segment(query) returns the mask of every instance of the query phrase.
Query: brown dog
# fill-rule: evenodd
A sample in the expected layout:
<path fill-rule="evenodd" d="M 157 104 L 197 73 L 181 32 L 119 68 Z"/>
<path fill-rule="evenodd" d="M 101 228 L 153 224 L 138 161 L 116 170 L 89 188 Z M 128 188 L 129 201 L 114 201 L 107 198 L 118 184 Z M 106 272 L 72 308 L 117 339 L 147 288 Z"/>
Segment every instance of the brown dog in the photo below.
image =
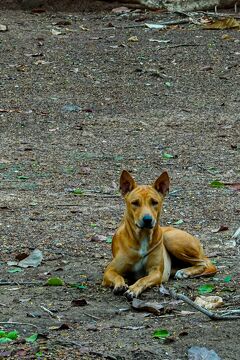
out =
<path fill-rule="evenodd" d="M 113 287 L 114 294 L 119 294 L 124 293 L 128 299 L 139 296 L 145 289 L 162 283 L 168 281 L 171 273 L 172 265 L 177 260 L 188 266 L 175 272 L 175 277 L 179 279 L 191 277 L 191 276 L 215 274 L 217 269 L 204 254 L 202 247 L 198 239 L 184 231 L 170 227 L 160 227 L 159 220 L 163 201 L 165 196 L 169 189 L 169 177 L 167 172 L 163 172 L 153 185 L 137 185 L 134 180 L 128 172 L 124 170 L 121 175 L 120 182 L 120 189 L 126 203 L 126 209 L 124 217 L 118 229 L 113 237 L 112 246 L 113 259 L 107 267 L 104 274 L 103 285 L 107 287 Z M 124 277 L 138 279 L 129 288 L 125 281 Z"/>

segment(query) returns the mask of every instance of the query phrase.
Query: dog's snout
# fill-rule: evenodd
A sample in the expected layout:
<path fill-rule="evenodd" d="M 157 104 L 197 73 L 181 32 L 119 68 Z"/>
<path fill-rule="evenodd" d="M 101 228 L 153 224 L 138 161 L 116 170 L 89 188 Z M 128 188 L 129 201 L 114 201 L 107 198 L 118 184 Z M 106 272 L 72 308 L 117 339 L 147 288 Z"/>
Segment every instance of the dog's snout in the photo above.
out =
<path fill-rule="evenodd" d="M 153 220 L 151 215 L 146 214 L 142 219 L 143 227 L 150 228 L 152 227 Z"/>

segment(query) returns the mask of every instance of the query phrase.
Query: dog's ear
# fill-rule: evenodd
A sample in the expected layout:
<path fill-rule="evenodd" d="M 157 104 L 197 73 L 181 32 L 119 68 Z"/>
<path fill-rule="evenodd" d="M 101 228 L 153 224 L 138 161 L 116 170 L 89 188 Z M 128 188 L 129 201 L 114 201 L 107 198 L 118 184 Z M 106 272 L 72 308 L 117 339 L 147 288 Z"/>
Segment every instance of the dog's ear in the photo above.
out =
<path fill-rule="evenodd" d="M 155 182 L 153 186 L 156 190 L 164 196 L 166 195 L 169 190 L 170 181 L 167 171 L 163 172 Z"/>
<path fill-rule="evenodd" d="M 123 196 L 124 196 L 128 193 L 132 191 L 136 186 L 136 182 L 135 181 L 129 173 L 125 170 L 123 170 L 120 179 L 120 190 Z"/>

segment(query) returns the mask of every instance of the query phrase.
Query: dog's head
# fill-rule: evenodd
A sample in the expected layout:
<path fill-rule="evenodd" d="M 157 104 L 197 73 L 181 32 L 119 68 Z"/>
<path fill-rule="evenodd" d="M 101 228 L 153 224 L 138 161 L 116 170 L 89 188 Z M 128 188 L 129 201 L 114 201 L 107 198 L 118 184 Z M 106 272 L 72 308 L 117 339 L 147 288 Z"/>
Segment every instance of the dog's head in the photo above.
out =
<path fill-rule="evenodd" d="M 138 185 L 129 173 L 125 170 L 121 173 L 120 182 L 120 189 L 123 196 L 125 200 L 127 209 L 126 208 L 127 214 L 137 227 L 141 229 L 152 229 L 158 222 L 162 206 L 163 201 L 166 194 L 169 190 L 169 177 L 167 172 L 163 172 L 152 185 Z"/>

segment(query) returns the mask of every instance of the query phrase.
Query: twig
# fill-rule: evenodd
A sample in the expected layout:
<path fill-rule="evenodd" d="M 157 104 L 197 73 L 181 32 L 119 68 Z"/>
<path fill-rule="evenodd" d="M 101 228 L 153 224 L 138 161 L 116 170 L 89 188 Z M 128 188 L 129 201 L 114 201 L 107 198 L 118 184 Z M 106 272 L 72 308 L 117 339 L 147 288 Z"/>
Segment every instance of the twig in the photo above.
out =
<path fill-rule="evenodd" d="M 185 295 L 178 293 L 171 289 L 169 289 L 169 293 L 174 299 L 178 299 L 183 301 L 209 317 L 210 319 L 215 320 L 229 320 L 240 319 L 240 316 L 231 315 L 231 314 L 236 312 L 235 311 L 234 309 L 233 312 L 230 311 L 226 313 L 222 313 L 221 315 L 214 313 L 200 306 L 195 303 Z"/>
<path fill-rule="evenodd" d="M 43 282 L 34 282 L 26 281 L 20 282 L 12 281 L 14 282 L 8 281 L 0 281 L 0 286 L 14 286 L 18 285 L 16 286 L 26 285 L 39 286 L 44 285 Z"/>
<path fill-rule="evenodd" d="M 184 44 L 177 44 L 164 47 L 165 48 L 170 48 L 185 47 L 190 47 L 201 46 L 205 46 L 205 44 L 190 44 L 186 43 Z"/>
<path fill-rule="evenodd" d="M 138 330 L 146 328 L 147 327 L 143 325 L 141 326 L 125 326 L 115 325 L 111 325 L 107 327 L 106 328 L 106 329 L 113 328 L 119 329 L 130 330 Z"/>
<path fill-rule="evenodd" d="M 169 20 L 158 22 L 157 21 L 156 25 L 163 25 L 167 26 L 174 25 L 183 24 L 191 22 L 191 19 L 189 18 L 185 18 L 183 19 L 177 19 Z M 142 23 L 144 24 L 135 24 L 123 26 L 116 26 L 104 28 L 102 28 L 102 30 L 117 29 L 121 29 L 138 28 L 143 28 L 147 27 L 146 23 Z"/>
<path fill-rule="evenodd" d="M 13 322 L 0 322 L 0 325 L 18 325 L 27 326 L 31 326 L 37 329 L 39 328 L 35 325 L 30 323 Z"/>
<path fill-rule="evenodd" d="M 84 312 L 85 315 L 95 320 L 100 320 L 102 319 L 98 317 L 88 313 Z"/>
<path fill-rule="evenodd" d="M 57 319 L 59 322 L 61 320 L 59 316 L 55 314 L 50 310 L 45 307 L 46 306 L 40 305 L 40 308 L 46 312 L 52 317 Z"/>

